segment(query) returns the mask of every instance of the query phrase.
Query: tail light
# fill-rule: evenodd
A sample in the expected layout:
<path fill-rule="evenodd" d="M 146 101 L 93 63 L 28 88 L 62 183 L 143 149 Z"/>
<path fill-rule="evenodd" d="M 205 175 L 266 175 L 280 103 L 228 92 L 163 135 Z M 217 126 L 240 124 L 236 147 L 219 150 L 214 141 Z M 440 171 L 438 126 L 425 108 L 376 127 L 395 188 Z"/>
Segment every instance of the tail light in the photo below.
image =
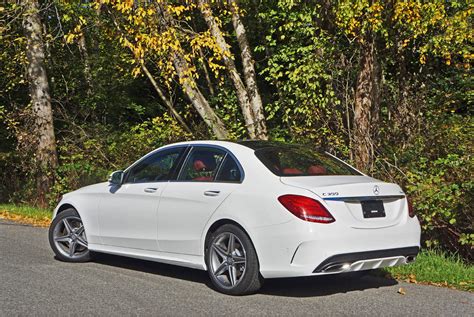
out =
<path fill-rule="evenodd" d="M 335 221 L 334 217 L 330 214 L 328 210 L 319 202 L 315 200 L 308 197 L 297 195 L 293 195 L 289 194 L 278 197 L 279 202 L 289 211 L 296 216 L 301 219 L 306 221 L 320 223 L 331 223 Z"/>
<path fill-rule="evenodd" d="M 415 214 L 413 206 L 411 199 L 407 197 L 408 209 L 408 213 L 411 218 L 415 217 Z"/>

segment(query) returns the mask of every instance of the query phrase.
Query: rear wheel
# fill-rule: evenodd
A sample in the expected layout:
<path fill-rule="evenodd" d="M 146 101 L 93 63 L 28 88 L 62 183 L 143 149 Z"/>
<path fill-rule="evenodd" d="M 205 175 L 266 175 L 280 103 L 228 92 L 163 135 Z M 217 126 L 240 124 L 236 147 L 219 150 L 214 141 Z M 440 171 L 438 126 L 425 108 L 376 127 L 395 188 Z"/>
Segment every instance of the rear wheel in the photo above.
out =
<path fill-rule="evenodd" d="M 263 280 L 259 272 L 259 265 L 256 253 L 251 241 L 245 232 L 235 225 L 227 224 L 218 228 L 211 236 L 208 240 L 206 248 L 206 262 L 210 279 L 217 290 L 223 293 L 231 295 L 242 295 L 254 293 L 261 287 Z"/>
<path fill-rule="evenodd" d="M 59 260 L 69 262 L 85 262 L 91 259 L 90 251 L 88 249 L 87 239 L 84 227 L 81 218 L 75 209 L 71 208 L 63 211 L 58 215 L 55 218 L 51 224 L 49 230 L 49 239 L 50 245 Z"/>

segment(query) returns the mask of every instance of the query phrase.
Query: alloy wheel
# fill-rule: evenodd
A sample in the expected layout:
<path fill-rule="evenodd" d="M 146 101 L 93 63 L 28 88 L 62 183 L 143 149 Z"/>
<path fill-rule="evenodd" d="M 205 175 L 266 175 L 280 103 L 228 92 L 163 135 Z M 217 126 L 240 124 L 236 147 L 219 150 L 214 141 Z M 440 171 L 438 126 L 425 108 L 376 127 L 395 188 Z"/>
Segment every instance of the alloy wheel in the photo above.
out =
<path fill-rule="evenodd" d="M 64 256 L 72 259 L 80 257 L 88 252 L 88 244 L 83 224 L 80 218 L 75 216 L 70 216 L 64 218 L 56 224 L 53 233 L 53 240 L 55 245 L 59 252 Z"/>
<path fill-rule="evenodd" d="M 222 287 L 229 288 L 235 287 L 242 279 L 245 273 L 247 261 L 246 256 L 246 251 L 242 243 L 235 234 L 228 232 L 223 232 L 212 240 L 210 255 L 210 269 L 215 278 Z"/>

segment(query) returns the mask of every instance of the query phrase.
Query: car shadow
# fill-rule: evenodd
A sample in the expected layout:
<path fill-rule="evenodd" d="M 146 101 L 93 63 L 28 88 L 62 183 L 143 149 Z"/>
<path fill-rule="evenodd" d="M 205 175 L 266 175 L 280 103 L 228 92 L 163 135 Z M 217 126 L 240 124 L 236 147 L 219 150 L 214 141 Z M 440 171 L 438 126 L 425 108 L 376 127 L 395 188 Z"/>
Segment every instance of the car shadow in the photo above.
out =
<path fill-rule="evenodd" d="M 386 275 L 379 271 L 375 271 L 364 275 L 350 273 L 319 276 L 273 279 L 266 280 L 264 285 L 259 293 L 275 296 L 294 297 L 319 297 L 355 291 L 360 291 L 377 288 L 391 286 L 398 284 L 396 280 Z"/>
<path fill-rule="evenodd" d="M 204 284 L 210 288 L 212 288 L 207 272 L 200 270 L 173 265 L 150 261 L 101 253 L 95 253 L 93 261 L 94 263 L 137 271 L 151 274 L 180 279 Z"/>
<path fill-rule="evenodd" d="M 376 288 L 392 286 L 398 284 L 396 280 L 380 271 L 360 276 L 352 273 L 331 275 L 293 278 L 289 278 L 267 279 L 258 294 L 275 296 L 292 297 L 318 297 Z M 212 285 L 209 279 L 207 272 L 199 270 L 172 265 L 137 259 L 105 254 L 96 254 L 94 258 L 95 263 L 163 276 L 204 284 L 209 288 L 213 289 Z"/>

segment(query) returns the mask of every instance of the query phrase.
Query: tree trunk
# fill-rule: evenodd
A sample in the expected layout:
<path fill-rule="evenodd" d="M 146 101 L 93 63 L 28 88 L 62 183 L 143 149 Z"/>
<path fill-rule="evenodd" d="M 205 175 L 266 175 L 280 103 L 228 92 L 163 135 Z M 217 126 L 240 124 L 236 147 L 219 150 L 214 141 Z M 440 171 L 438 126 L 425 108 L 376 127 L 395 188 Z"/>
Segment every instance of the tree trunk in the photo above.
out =
<path fill-rule="evenodd" d="M 216 114 L 198 88 L 194 78 L 188 76 L 189 72 L 189 67 L 184 57 L 180 53 L 175 53 L 173 57 L 173 62 L 181 84 L 185 93 L 206 124 L 210 127 L 218 139 L 227 139 L 229 135 L 222 121 Z"/>
<path fill-rule="evenodd" d="M 205 57 L 203 53 L 201 48 L 199 46 L 199 51 L 200 57 L 202 60 L 202 65 L 209 91 L 212 97 L 213 96 L 215 95 L 215 92 L 208 68 L 205 61 Z"/>
<path fill-rule="evenodd" d="M 24 0 L 25 12 L 23 19 L 23 26 L 27 42 L 26 52 L 28 63 L 27 69 L 32 107 L 35 118 L 35 127 L 38 140 L 36 152 L 36 159 L 38 163 L 37 186 L 39 203 L 43 206 L 47 204 L 46 194 L 49 193 L 54 181 L 54 170 L 57 166 L 57 156 L 51 102 L 48 80 L 45 67 L 45 58 L 40 17 L 38 4 L 36 0 Z"/>
<path fill-rule="evenodd" d="M 186 131 L 192 134 L 192 131 L 181 116 L 174 107 L 171 101 L 167 98 L 150 72 L 144 63 L 142 61 L 141 67 L 143 71 L 149 80 L 152 84 L 155 90 L 163 102 L 167 107 L 171 113 L 178 121 Z"/>
<path fill-rule="evenodd" d="M 370 41 L 369 43 L 362 46 L 360 69 L 357 80 L 354 103 L 353 144 L 353 155 L 357 168 L 363 171 L 368 171 L 373 157 L 373 144 L 371 126 L 371 115 L 374 105 L 374 98 L 376 94 L 375 71 L 375 49 L 374 42 Z"/>
<path fill-rule="evenodd" d="M 393 110 L 393 123 L 394 131 L 396 134 L 396 140 L 401 148 L 404 148 L 406 144 L 410 141 L 410 135 L 417 135 L 414 133 L 408 133 L 413 127 L 413 116 L 415 105 L 410 105 L 409 102 L 410 82 L 406 66 L 406 58 L 400 43 L 397 50 L 398 64 L 398 97 Z"/>
<path fill-rule="evenodd" d="M 245 122 L 247 130 L 251 139 L 256 138 L 254 116 L 252 111 L 249 97 L 245 86 L 238 72 L 232 57 L 232 53 L 231 53 L 220 28 L 212 12 L 207 0 L 199 0 L 199 7 L 211 33 L 220 49 L 222 58 L 236 91 L 237 96 Z"/>
<path fill-rule="evenodd" d="M 199 89 L 196 82 L 192 76 L 190 76 L 189 65 L 185 58 L 179 50 L 175 50 L 172 55 L 173 63 L 181 85 L 185 93 L 203 120 L 213 132 L 218 139 L 226 139 L 230 136 L 224 124 L 214 111 L 204 96 Z M 164 29 L 170 28 L 170 23 L 174 28 L 176 23 L 169 15 L 165 8 L 164 9 L 160 3 L 155 3 L 160 23 Z"/>
<path fill-rule="evenodd" d="M 87 87 L 86 93 L 89 97 L 92 93 L 92 79 L 91 70 L 88 51 L 86 43 L 85 34 L 81 31 L 78 41 L 78 46 L 82 56 L 83 60 L 83 64 L 84 66 L 83 71 Z"/>
<path fill-rule="evenodd" d="M 238 12 L 238 7 L 235 0 L 228 0 L 231 9 L 233 26 L 236 33 L 237 39 L 241 53 L 244 75 L 247 91 L 250 101 L 255 123 L 255 131 L 257 139 L 268 139 L 268 136 L 262 100 L 258 88 L 255 69 L 255 64 L 248 41 L 245 28 Z"/>

